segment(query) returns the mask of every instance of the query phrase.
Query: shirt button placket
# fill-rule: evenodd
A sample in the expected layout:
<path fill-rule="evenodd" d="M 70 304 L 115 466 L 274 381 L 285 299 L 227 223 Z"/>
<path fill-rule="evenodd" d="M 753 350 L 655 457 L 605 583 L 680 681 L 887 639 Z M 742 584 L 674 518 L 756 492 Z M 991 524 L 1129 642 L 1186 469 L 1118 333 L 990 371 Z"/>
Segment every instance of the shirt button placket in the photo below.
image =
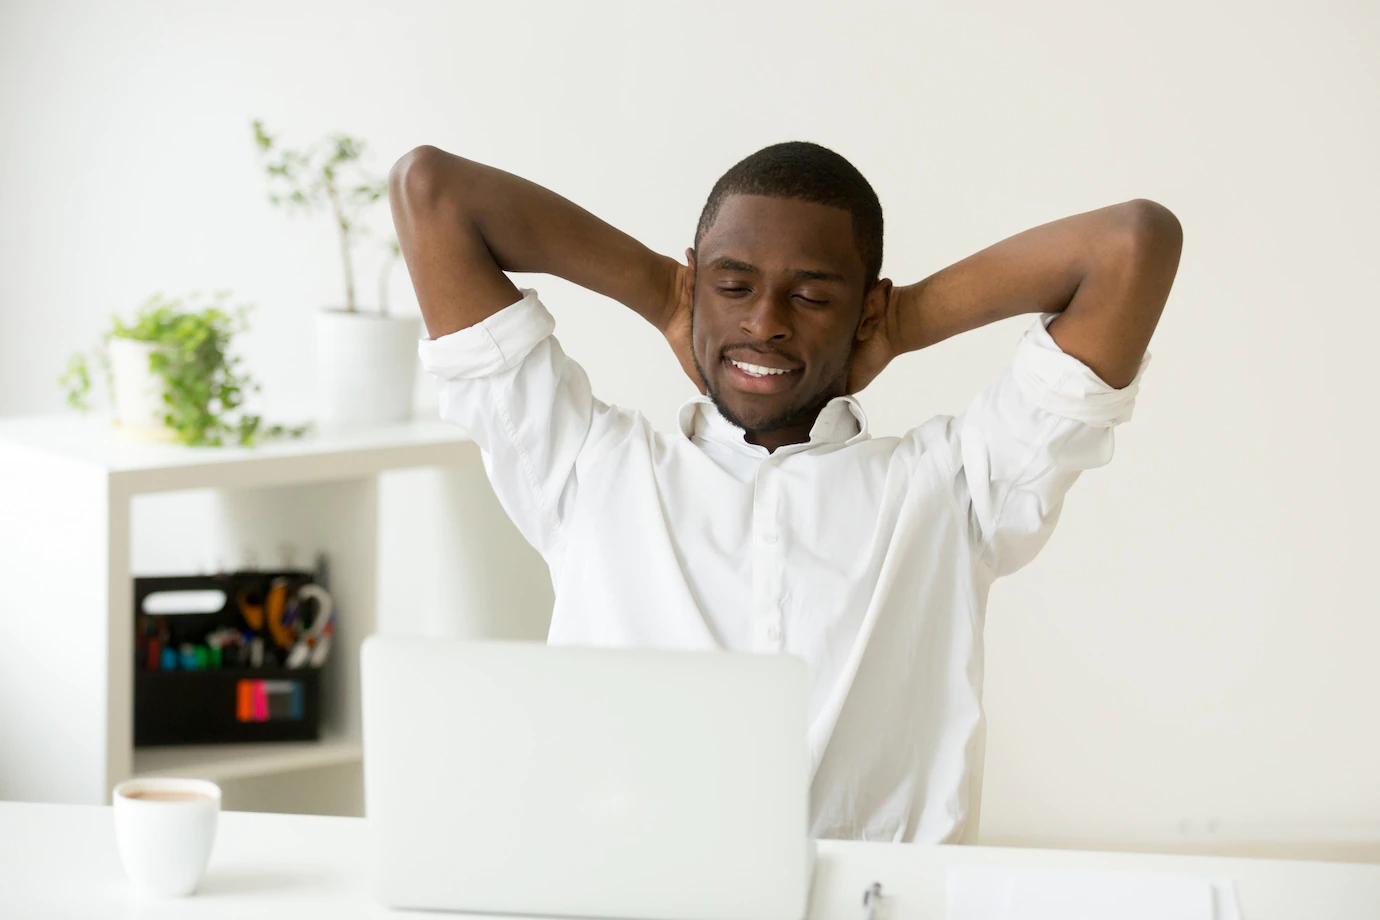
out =
<path fill-rule="evenodd" d="M 754 543 L 754 602 L 753 609 L 755 644 L 759 651 L 779 652 L 782 648 L 783 633 L 781 620 L 779 591 L 781 586 L 778 517 L 778 492 L 775 481 L 777 471 L 774 464 L 770 460 L 762 462 L 757 474 L 754 492 L 753 525 Z"/>

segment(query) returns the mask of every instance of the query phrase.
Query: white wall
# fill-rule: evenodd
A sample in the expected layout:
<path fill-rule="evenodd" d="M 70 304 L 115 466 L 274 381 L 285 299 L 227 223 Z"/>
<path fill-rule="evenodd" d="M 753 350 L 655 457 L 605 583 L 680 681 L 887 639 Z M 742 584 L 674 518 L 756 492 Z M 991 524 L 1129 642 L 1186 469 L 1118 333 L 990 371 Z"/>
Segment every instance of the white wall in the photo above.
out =
<path fill-rule="evenodd" d="M 681 254 L 712 181 L 737 159 L 772 141 L 808 138 L 838 149 L 869 176 L 887 211 L 885 274 L 904 284 L 1034 223 L 1138 196 L 1169 205 L 1185 226 L 1184 256 L 1133 422 L 1119 432 L 1116 460 L 1080 481 L 1044 556 L 993 590 L 987 634 L 990 731 L 982 832 L 989 841 L 1380 856 L 1379 617 L 1368 569 L 1375 556 L 1373 347 L 1380 329 L 1372 268 L 1380 241 L 1378 16 L 1373 3 L 1233 2 L 914 4 L 745 3 L 219 3 L 67 4 L 10 1 L 0 17 L 0 414 L 59 411 L 55 377 L 69 352 L 90 344 L 111 311 L 127 312 L 151 292 L 230 286 L 261 305 L 243 348 L 276 416 L 310 408 L 312 310 L 340 297 L 330 229 L 270 210 L 249 138 L 248 119 L 260 115 L 293 140 L 341 129 L 370 139 L 380 171 L 410 146 L 429 142 L 545 183 L 663 252 Z M 556 312 L 564 346 L 584 364 L 603 399 L 642 407 L 665 425 L 690 390 L 655 331 L 615 305 L 554 279 L 526 276 Z M 904 358 L 862 396 L 877 432 L 896 433 L 938 412 L 955 413 L 999 369 L 1029 318 L 1018 318 Z M 464 603 L 414 582 L 410 603 L 431 628 L 475 632 L 495 627 L 446 621 Z M 405 535 L 410 511 L 444 486 L 417 481 L 392 493 L 384 523 Z M 416 310 L 401 271 L 394 297 Z"/>

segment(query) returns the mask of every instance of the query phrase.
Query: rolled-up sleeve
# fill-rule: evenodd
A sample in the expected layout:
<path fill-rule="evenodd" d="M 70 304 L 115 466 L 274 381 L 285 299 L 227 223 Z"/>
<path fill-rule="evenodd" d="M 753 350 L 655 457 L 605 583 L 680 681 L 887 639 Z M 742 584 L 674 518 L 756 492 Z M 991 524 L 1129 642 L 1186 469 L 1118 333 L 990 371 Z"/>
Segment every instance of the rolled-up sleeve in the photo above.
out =
<path fill-rule="evenodd" d="M 575 464 L 588 436 L 595 413 L 602 406 L 592 397 L 587 375 L 577 363 L 566 356 L 554 336 L 554 320 L 533 289 L 522 288 L 523 298 L 474 325 L 436 339 L 421 339 L 418 350 L 422 367 L 439 381 L 439 415 L 462 428 L 480 447 L 485 468 L 500 503 L 528 542 L 547 557 L 559 543 L 575 487 Z"/>
<path fill-rule="evenodd" d="M 969 530 L 979 561 L 996 576 L 1012 573 L 1033 559 L 1048 540 L 1061 512 L 1064 496 L 1082 471 L 1107 464 L 1113 455 L 1113 427 L 1129 420 L 1150 354 L 1144 356 L 1132 382 L 1120 389 L 1109 386 L 1081 361 L 1062 351 L 1046 329 L 1058 313 L 1041 314 L 1021 339 L 1011 360 L 998 379 L 984 389 L 954 422 L 960 468 L 955 484 L 959 505 L 967 510 Z"/>

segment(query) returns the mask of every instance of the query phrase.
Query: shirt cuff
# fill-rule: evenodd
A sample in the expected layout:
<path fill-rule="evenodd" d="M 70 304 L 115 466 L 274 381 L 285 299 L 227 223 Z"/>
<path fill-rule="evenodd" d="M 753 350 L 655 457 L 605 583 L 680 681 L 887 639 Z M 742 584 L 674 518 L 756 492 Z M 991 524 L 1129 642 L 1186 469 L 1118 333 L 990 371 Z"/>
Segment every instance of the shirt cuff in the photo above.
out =
<path fill-rule="evenodd" d="M 1016 381 L 1028 398 L 1050 413 L 1076 420 L 1095 427 L 1111 427 L 1130 420 L 1142 376 L 1151 359 L 1148 350 L 1143 356 L 1133 380 L 1125 387 L 1118 389 L 1107 384 L 1084 363 L 1061 350 L 1046 328 L 1060 313 L 1042 313 L 1020 341 L 1012 361 L 1012 370 Z"/>
<path fill-rule="evenodd" d="M 555 325 L 554 318 L 539 300 L 535 289 L 520 288 L 522 299 L 500 310 L 478 323 L 436 339 L 424 337 L 419 341 L 418 352 L 423 368 L 430 373 L 446 380 L 489 376 L 515 367 L 543 340 L 553 333 Z"/>

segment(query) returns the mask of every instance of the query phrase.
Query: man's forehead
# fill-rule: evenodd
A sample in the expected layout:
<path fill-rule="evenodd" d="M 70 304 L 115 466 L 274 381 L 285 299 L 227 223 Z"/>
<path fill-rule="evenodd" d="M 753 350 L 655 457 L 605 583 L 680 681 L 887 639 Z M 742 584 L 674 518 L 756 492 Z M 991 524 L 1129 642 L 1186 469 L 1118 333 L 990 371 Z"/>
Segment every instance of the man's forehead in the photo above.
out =
<path fill-rule="evenodd" d="M 852 232 L 852 215 L 844 209 L 795 199 L 734 195 L 725 199 L 715 220 L 701 241 L 698 256 L 701 268 L 751 272 L 782 271 L 830 276 L 819 280 L 830 280 L 861 273 L 863 269 Z"/>

